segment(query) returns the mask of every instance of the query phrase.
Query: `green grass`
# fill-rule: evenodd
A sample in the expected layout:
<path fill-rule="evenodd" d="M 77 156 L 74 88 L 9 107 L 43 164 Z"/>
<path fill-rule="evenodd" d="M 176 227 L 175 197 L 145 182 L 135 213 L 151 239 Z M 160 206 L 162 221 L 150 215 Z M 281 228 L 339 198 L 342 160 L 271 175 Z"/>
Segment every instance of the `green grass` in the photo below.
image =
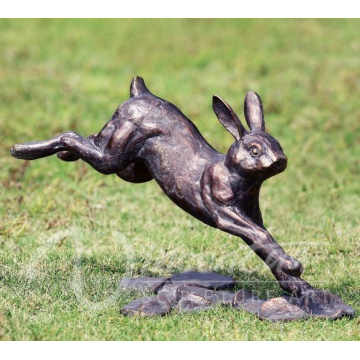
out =
<path fill-rule="evenodd" d="M 360 59 L 359 20 L 205 20 L 0 20 L 0 204 L 0 338 L 6 340 L 360 340 L 359 319 L 332 321 L 319 319 L 283 324 L 274 324 L 258 320 L 255 316 L 228 308 L 220 308 L 204 313 L 182 315 L 175 312 L 161 319 L 127 318 L 119 315 L 119 308 L 136 296 L 116 293 L 118 279 L 127 275 L 169 275 L 173 272 L 192 269 L 216 271 L 236 277 L 238 288 L 247 287 L 262 296 L 282 294 L 267 268 L 238 238 L 207 227 L 180 210 L 164 196 L 155 182 L 138 185 L 125 183 L 117 177 L 98 174 L 82 162 L 64 163 L 54 157 L 23 163 L 9 156 L 11 144 L 49 138 L 61 132 L 73 130 L 85 135 L 97 132 L 111 116 L 118 104 L 127 99 L 130 80 L 135 75 L 143 76 L 154 93 L 174 103 L 193 120 L 207 139 L 220 151 L 226 152 L 232 141 L 231 137 L 218 122 L 211 108 L 211 96 L 216 93 L 227 100 L 243 119 L 242 104 L 246 91 L 253 90 L 261 94 L 264 104 L 268 130 L 280 141 L 289 160 L 287 171 L 263 184 L 261 204 L 266 226 L 288 253 L 300 260 L 305 267 L 304 278 L 315 286 L 335 292 L 360 313 L 359 206 L 360 184 Z"/>

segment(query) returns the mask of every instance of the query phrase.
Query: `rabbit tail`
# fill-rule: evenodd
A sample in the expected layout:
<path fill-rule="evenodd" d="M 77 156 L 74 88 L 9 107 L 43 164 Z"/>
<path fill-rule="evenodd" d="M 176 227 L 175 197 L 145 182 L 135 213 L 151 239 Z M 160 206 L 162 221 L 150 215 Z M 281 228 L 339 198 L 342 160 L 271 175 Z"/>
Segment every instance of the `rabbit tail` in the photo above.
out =
<path fill-rule="evenodd" d="M 150 92 L 147 88 L 143 79 L 144 78 L 138 77 L 140 76 L 135 76 L 132 80 L 130 87 L 130 98 L 139 96 L 143 94 L 150 93 Z"/>

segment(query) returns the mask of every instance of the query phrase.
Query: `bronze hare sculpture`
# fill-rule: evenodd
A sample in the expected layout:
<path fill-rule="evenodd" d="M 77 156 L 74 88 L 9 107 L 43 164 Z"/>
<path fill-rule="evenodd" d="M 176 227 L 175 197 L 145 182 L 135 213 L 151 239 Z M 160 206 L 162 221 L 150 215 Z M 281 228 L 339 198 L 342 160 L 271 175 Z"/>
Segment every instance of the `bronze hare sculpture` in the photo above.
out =
<path fill-rule="evenodd" d="M 260 97 L 255 92 L 249 92 L 245 99 L 245 119 L 251 131 L 246 130 L 230 106 L 218 96 L 213 96 L 213 108 L 220 122 L 234 137 L 236 141 L 232 144 L 226 155 L 219 153 L 205 140 L 196 127 L 176 106 L 152 94 L 147 88 L 141 77 L 136 77 L 131 81 L 130 98 L 118 107 L 111 119 L 99 133 L 85 138 L 73 132 L 67 132 L 48 140 L 15 145 L 11 149 L 12 156 L 21 159 L 32 160 L 56 154 L 61 160 L 70 161 L 81 159 L 103 174 L 115 174 L 127 181 L 137 183 L 145 182 L 154 179 L 173 202 L 194 217 L 211 226 L 242 238 L 269 267 L 283 289 L 299 296 L 311 290 L 311 286 L 300 278 L 302 267 L 300 262 L 288 256 L 264 227 L 259 206 L 259 191 L 263 181 L 285 170 L 287 163 L 287 159 L 278 141 L 265 132 L 264 114 Z"/>

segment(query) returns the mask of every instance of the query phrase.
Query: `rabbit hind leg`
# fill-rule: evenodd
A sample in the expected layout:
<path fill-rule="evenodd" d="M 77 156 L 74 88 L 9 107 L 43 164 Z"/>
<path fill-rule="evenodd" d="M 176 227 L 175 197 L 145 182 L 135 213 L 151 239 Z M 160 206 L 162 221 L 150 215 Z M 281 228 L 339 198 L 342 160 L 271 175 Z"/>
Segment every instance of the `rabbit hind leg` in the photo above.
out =
<path fill-rule="evenodd" d="M 80 159 L 80 156 L 70 151 L 61 151 L 57 153 L 57 157 L 61 160 L 67 162 L 72 162 L 76 161 Z M 88 137 L 90 139 L 94 139 L 97 135 L 98 134 L 93 134 Z"/>
<path fill-rule="evenodd" d="M 20 159 L 28 160 L 32 160 L 50 156 L 62 150 L 67 149 L 62 145 L 61 138 L 66 134 L 61 134 L 51 139 L 47 140 L 31 142 L 21 144 L 17 144 L 11 147 L 10 152 L 13 157 Z"/>
<path fill-rule="evenodd" d="M 124 168 L 123 164 L 125 163 L 122 158 L 118 159 L 110 154 L 108 149 L 104 146 L 102 137 L 97 139 L 97 136 L 88 138 L 83 137 L 73 132 L 66 132 L 51 139 L 47 140 L 15 145 L 10 150 L 12 156 L 21 159 L 32 160 L 44 157 L 50 156 L 56 153 L 63 152 L 64 158 L 66 154 L 69 159 L 75 160 L 79 158 L 91 165 L 94 169 L 104 174 L 112 174 Z M 101 141 L 95 143 L 96 139 Z"/>

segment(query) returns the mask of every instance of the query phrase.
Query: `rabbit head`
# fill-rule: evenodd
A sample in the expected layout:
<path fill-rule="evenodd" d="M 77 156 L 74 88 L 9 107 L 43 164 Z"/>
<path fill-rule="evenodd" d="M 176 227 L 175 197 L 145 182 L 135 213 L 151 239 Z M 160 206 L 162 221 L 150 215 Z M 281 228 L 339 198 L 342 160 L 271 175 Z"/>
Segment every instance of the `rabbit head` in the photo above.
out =
<path fill-rule="evenodd" d="M 219 97 L 215 95 L 213 98 L 213 109 L 219 120 L 226 129 L 233 135 L 236 140 L 229 150 L 226 156 L 225 164 L 231 172 L 235 172 L 240 174 L 247 178 L 255 177 L 264 180 L 285 170 L 287 163 L 287 159 L 278 141 L 274 138 L 265 132 L 265 126 L 263 109 L 260 97 L 254 92 L 248 92 L 245 99 L 244 108 L 246 121 L 251 131 L 246 130 L 237 116 L 229 105 Z"/>

